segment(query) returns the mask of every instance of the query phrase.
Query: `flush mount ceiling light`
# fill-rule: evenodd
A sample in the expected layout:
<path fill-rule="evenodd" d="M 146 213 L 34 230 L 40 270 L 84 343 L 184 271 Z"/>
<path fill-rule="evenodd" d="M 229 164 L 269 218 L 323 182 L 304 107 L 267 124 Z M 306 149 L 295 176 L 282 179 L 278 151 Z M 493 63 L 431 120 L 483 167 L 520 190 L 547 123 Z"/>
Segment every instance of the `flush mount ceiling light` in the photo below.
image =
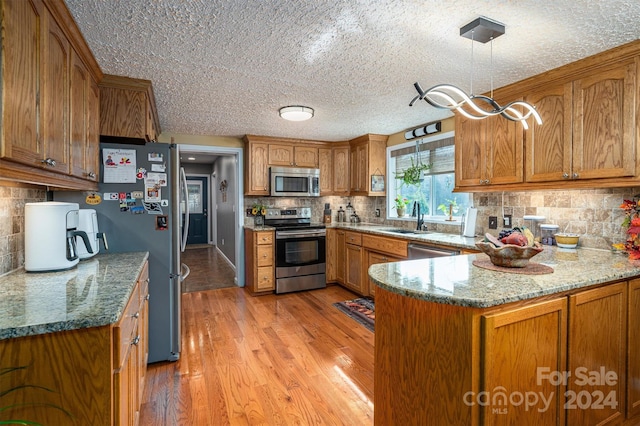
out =
<path fill-rule="evenodd" d="M 542 124 L 542 120 L 535 107 L 528 103 L 521 101 L 516 101 L 500 106 L 493 98 L 493 77 L 491 73 L 491 97 L 473 94 L 473 45 L 475 41 L 483 43 L 490 41 L 493 49 L 493 40 L 506 32 L 503 24 L 481 16 L 460 29 L 460 36 L 472 39 L 471 62 L 471 94 L 467 95 L 462 89 L 450 84 L 442 84 L 434 86 L 427 90 L 423 90 L 418 82 L 413 84 L 419 94 L 410 102 L 410 107 L 418 100 L 424 100 L 431 105 L 437 108 L 446 109 L 457 112 L 470 119 L 482 119 L 496 115 L 500 115 L 508 120 L 521 122 L 524 128 L 528 129 L 527 119 L 533 116 L 538 124 Z M 491 64 L 493 67 L 493 53 L 491 48 Z"/>
<path fill-rule="evenodd" d="M 314 111 L 312 108 L 303 106 L 287 106 L 279 109 L 279 115 L 284 119 L 291 121 L 302 121 L 310 119 L 314 116 Z"/>

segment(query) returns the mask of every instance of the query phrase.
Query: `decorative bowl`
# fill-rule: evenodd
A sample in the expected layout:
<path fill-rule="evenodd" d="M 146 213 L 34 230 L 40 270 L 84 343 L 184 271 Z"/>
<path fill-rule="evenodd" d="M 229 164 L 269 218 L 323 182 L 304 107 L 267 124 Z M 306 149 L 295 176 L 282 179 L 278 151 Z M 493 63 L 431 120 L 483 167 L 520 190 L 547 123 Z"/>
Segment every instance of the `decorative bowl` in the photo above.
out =
<path fill-rule="evenodd" d="M 498 247 L 492 243 L 488 242 L 476 242 L 476 246 L 484 253 L 488 255 L 492 263 L 497 266 L 515 268 L 522 268 L 527 266 L 529 259 L 543 251 L 543 247 L 536 241 L 534 246 L 519 246 L 511 244 L 507 244 Z"/>
<path fill-rule="evenodd" d="M 563 248 L 576 248 L 578 244 L 579 238 L 579 234 L 561 233 L 557 233 L 555 236 L 557 246 Z"/>

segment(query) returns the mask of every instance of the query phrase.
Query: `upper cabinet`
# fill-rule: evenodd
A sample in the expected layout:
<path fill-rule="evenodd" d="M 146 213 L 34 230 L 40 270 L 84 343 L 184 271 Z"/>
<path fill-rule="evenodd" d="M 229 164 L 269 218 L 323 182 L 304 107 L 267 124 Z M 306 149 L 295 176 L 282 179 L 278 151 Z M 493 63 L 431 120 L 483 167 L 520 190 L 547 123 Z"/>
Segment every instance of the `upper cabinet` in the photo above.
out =
<path fill-rule="evenodd" d="M 372 187 L 372 176 L 381 176 L 384 181 L 386 166 L 386 145 L 388 136 L 372 134 L 367 134 L 350 141 L 350 173 L 349 177 L 350 183 L 350 195 L 360 195 L 385 196 L 385 191 L 375 191 Z"/>
<path fill-rule="evenodd" d="M 528 131 L 520 124 L 498 117 L 481 120 L 470 120 L 456 115 L 456 189 L 470 192 L 534 189 L 619 187 L 640 185 L 640 157 L 637 147 L 640 135 L 640 41 L 635 41 L 496 90 L 500 99 L 515 100 L 518 96 L 535 106 L 543 121 L 541 126 L 530 118 Z"/>
<path fill-rule="evenodd" d="M 638 58 L 632 58 L 616 65 L 594 69 L 591 73 L 570 82 L 549 84 L 536 89 L 524 99 L 535 105 L 543 120 L 543 126 L 534 125 L 525 134 L 527 155 L 526 170 L 526 182 L 545 182 L 565 180 L 615 178 L 636 176 L 635 131 L 637 127 L 635 116 L 636 104 Z"/>
<path fill-rule="evenodd" d="M 319 161 L 318 158 L 319 153 L 317 147 L 298 146 L 278 144 L 269 144 L 269 164 L 273 166 L 284 166 L 306 168 L 318 168 Z"/>
<path fill-rule="evenodd" d="M 460 115 L 456 115 L 455 158 L 455 171 L 456 187 L 462 187 L 484 185 L 496 185 L 523 182 L 523 149 L 522 128 L 521 124 L 498 117 L 491 117 L 480 121 L 466 118 Z"/>
<path fill-rule="evenodd" d="M 142 144 L 148 141 L 157 141 L 160 129 L 153 89 L 151 81 L 111 75 L 105 75 L 100 84 L 100 134 L 103 141 L 117 142 L 124 139 Z"/>
<path fill-rule="evenodd" d="M 90 96 L 87 88 L 94 87 L 103 75 L 63 2 L 51 0 L 2 0 L 0 4 L 2 14 L 2 93 L 0 178 L 55 187 L 79 189 L 96 189 L 98 138 L 92 138 L 92 130 L 97 128 L 96 91 Z M 80 153 L 96 153 L 96 161 L 77 161 Z M 77 74 L 78 68 L 82 68 L 82 77 Z M 81 143 L 82 149 L 76 147 Z"/>
<path fill-rule="evenodd" d="M 343 143 L 331 143 L 331 147 L 323 148 L 319 148 L 320 189 L 320 196 L 331 195 L 349 195 L 349 146 Z"/>

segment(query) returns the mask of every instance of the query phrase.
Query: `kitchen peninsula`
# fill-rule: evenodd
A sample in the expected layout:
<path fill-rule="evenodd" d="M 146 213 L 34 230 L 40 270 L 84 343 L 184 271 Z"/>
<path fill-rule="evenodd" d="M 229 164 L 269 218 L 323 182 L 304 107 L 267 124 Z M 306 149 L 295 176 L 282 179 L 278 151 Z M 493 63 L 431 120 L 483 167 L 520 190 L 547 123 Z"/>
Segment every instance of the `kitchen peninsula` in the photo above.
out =
<path fill-rule="evenodd" d="M 3 378 L 3 388 L 28 385 L 23 389 L 3 395 L 2 407 L 25 404 L 25 407 L 9 410 L 12 417 L 54 425 L 96 425 L 135 424 L 145 379 L 147 359 L 148 299 L 148 252 L 133 252 L 114 254 L 99 254 L 90 259 L 80 262 L 78 266 L 65 271 L 36 273 L 20 270 L 0 277 L 0 366 L 6 374 Z M 40 386 L 51 390 L 47 393 Z M 9 372 L 10 367 L 18 370 Z"/>
<path fill-rule="evenodd" d="M 640 268 L 630 263 L 624 254 L 588 249 L 569 250 L 546 247 L 531 261 L 553 267 L 552 274 L 533 275 L 498 272 L 473 266 L 473 261 L 487 256 L 478 254 L 372 265 L 368 271 L 376 286 L 375 397 L 375 424 L 467 425 L 492 424 L 544 425 L 637 424 L 640 416 Z"/>

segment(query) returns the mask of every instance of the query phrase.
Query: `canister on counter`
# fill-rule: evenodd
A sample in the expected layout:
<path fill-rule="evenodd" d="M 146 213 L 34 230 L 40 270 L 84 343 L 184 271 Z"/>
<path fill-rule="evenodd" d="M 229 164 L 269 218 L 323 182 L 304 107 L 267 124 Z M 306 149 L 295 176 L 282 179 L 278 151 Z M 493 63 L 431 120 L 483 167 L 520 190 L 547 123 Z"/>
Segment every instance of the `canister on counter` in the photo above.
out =
<path fill-rule="evenodd" d="M 541 236 L 541 243 L 545 245 L 555 245 L 556 243 L 555 239 L 555 235 L 558 231 L 560 225 L 552 224 L 540 224 Z"/>
<path fill-rule="evenodd" d="M 341 205 L 337 213 L 337 222 L 345 222 L 345 212 L 342 207 Z"/>

